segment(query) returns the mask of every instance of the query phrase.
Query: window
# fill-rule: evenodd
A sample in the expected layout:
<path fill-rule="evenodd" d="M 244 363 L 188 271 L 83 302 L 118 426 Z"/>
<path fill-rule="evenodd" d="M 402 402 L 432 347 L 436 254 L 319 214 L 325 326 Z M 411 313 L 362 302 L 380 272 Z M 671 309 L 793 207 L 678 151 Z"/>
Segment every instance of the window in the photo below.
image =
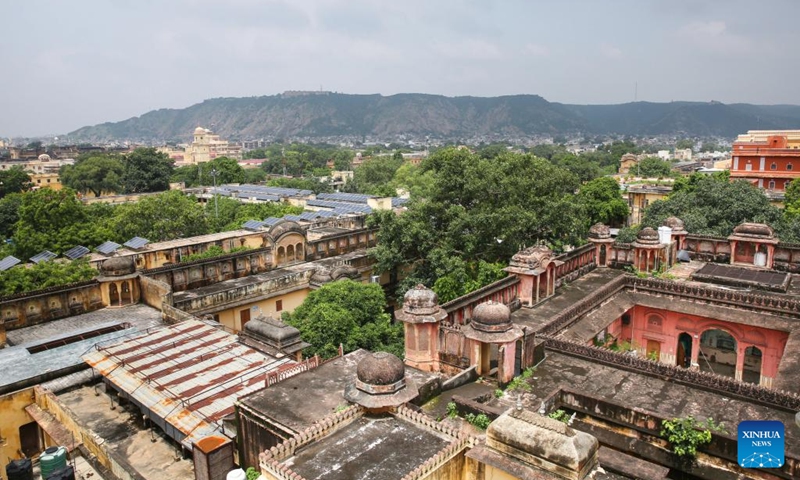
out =
<path fill-rule="evenodd" d="M 775 182 L 774 180 L 770 180 L 769 185 L 768 183 L 768 187 L 771 191 L 772 190 L 775 188 Z"/>
<path fill-rule="evenodd" d="M 746 163 L 745 170 L 748 171 L 752 171 L 752 165 L 753 164 L 749 163 L 747 165 Z"/>
<path fill-rule="evenodd" d="M 776 170 L 777 169 L 777 165 L 776 163 L 772 163 L 770 166 L 771 171 L 772 170 Z"/>
<path fill-rule="evenodd" d="M 276 303 L 276 312 L 279 312 L 283 310 L 282 300 L 277 300 Z"/>
<path fill-rule="evenodd" d="M 788 189 L 790 182 L 789 180 L 788 180 L 784 182 L 784 190 Z"/>
<path fill-rule="evenodd" d="M 792 171 L 791 170 L 793 169 L 793 165 L 790 163 L 789 162 L 786 166 L 786 170 Z"/>

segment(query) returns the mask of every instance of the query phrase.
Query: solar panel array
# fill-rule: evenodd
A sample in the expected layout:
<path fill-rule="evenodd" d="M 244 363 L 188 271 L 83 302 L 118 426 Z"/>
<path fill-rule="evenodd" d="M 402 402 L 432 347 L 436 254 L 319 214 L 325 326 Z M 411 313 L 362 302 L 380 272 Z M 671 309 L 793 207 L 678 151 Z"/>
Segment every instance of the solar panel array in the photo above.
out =
<path fill-rule="evenodd" d="M 267 226 L 272 226 L 279 222 L 281 219 L 279 218 L 273 217 L 269 217 L 265 219 L 263 223 Z"/>
<path fill-rule="evenodd" d="M 297 222 L 302 220 L 300 216 L 296 215 L 288 214 L 283 217 L 286 220 Z"/>
<path fill-rule="evenodd" d="M 125 246 L 132 249 L 140 249 L 146 245 L 151 242 L 149 240 L 141 237 L 135 236 L 123 244 Z"/>
<path fill-rule="evenodd" d="M 50 261 L 58 256 L 54 253 L 46 250 L 39 253 L 30 258 L 31 262 L 38 264 L 42 262 Z"/>
<path fill-rule="evenodd" d="M 317 199 L 326 200 L 346 202 L 353 203 L 361 203 L 366 204 L 370 198 L 376 198 L 369 195 L 364 194 L 348 193 L 321 193 L 317 195 Z"/>
<path fill-rule="evenodd" d="M 248 220 L 243 224 L 243 228 L 245 229 L 252 230 L 256 231 L 259 230 L 266 225 L 265 223 L 260 221 L 254 220 Z"/>
<path fill-rule="evenodd" d="M 215 190 L 210 188 L 209 192 L 212 193 L 216 192 L 221 195 L 229 196 L 234 195 L 241 198 L 258 198 L 259 196 L 267 198 L 276 197 L 279 199 L 283 197 L 305 197 L 314 193 L 310 190 L 305 190 L 289 188 L 265 186 L 248 184 L 235 186 L 233 185 L 222 185 Z"/>
<path fill-rule="evenodd" d="M 399 207 L 408 203 L 409 199 L 405 198 L 396 197 L 392 197 L 392 207 L 395 208 Z"/>
<path fill-rule="evenodd" d="M 71 260 L 75 260 L 87 255 L 91 251 L 86 247 L 80 245 L 70 249 L 64 253 L 64 257 L 65 256 Z"/>
<path fill-rule="evenodd" d="M 304 212 L 298 217 L 300 220 L 309 221 L 313 221 L 318 218 L 320 217 L 319 212 Z"/>
<path fill-rule="evenodd" d="M 97 251 L 103 254 L 108 255 L 114 252 L 122 246 L 112 241 L 108 241 L 95 248 Z"/>
<path fill-rule="evenodd" d="M 5 271 L 22 262 L 15 257 L 9 255 L 1 260 L 0 261 L 0 272 Z"/>
<path fill-rule="evenodd" d="M 355 203 L 340 202 L 325 200 L 307 200 L 307 205 L 334 209 L 334 212 L 349 213 L 358 213 L 367 214 L 372 212 L 372 208 L 367 205 Z"/>

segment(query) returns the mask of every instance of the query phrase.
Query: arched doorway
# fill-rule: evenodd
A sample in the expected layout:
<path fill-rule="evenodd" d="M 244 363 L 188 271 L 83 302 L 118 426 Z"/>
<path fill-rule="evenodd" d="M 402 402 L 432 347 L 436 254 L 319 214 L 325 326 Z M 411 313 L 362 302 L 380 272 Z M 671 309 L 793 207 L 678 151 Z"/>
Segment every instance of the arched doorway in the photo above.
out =
<path fill-rule="evenodd" d="M 278 247 L 277 259 L 277 263 L 278 265 L 282 264 L 285 260 L 285 256 L 286 256 L 285 250 L 283 246 Z"/>
<path fill-rule="evenodd" d="M 698 361 L 700 365 L 700 370 L 703 371 L 736 378 L 737 347 L 737 343 L 734 337 L 729 333 L 720 329 L 710 329 L 702 333 L 700 340 L 700 349 Z"/>
<path fill-rule="evenodd" d="M 110 306 L 119 305 L 120 303 L 120 298 L 119 293 L 117 287 L 115 283 L 109 283 L 109 300 Z"/>
<path fill-rule="evenodd" d="M 298 243 L 295 248 L 295 259 L 298 260 L 303 260 L 303 245 L 302 243 Z"/>
<path fill-rule="evenodd" d="M 745 350 L 743 381 L 760 384 L 763 353 L 757 346 L 748 346 Z"/>
<path fill-rule="evenodd" d="M 132 296 L 130 288 L 129 282 L 126 281 L 121 284 L 121 304 L 126 305 L 132 303 Z"/>
<path fill-rule="evenodd" d="M 606 254 L 607 256 L 606 248 L 606 244 L 605 246 L 604 244 L 600 246 L 599 263 L 600 266 L 605 266 L 606 264 Z"/>
<path fill-rule="evenodd" d="M 286 260 L 290 262 L 294 260 L 295 253 L 294 250 L 294 245 L 291 244 L 287 246 L 286 253 Z"/>
<path fill-rule="evenodd" d="M 679 335 L 677 344 L 676 355 L 676 365 L 680 367 L 687 368 L 691 367 L 692 349 L 692 338 L 690 334 L 684 332 Z"/>

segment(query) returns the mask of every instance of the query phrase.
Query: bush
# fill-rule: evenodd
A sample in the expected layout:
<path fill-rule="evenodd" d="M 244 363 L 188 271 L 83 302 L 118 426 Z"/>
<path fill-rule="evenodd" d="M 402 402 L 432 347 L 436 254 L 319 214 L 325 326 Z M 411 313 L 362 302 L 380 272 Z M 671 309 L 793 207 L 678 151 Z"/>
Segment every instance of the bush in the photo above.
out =
<path fill-rule="evenodd" d="M 449 402 L 447 405 L 447 416 L 450 418 L 454 418 L 458 416 L 458 411 L 457 406 L 455 402 Z"/>
<path fill-rule="evenodd" d="M 547 416 L 550 418 L 557 420 L 566 424 L 568 423 L 570 419 L 570 415 L 565 411 L 561 409 L 559 409 L 551 413 Z"/>
<path fill-rule="evenodd" d="M 525 369 L 522 374 L 514 378 L 508 385 L 506 391 L 513 392 L 511 391 L 521 390 L 526 392 L 530 392 L 532 390 L 532 386 L 527 382 L 532 376 L 536 368 L 530 367 L 532 368 Z"/>
<path fill-rule="evenodd" d="M 713 418 L 708 418 L 705 423 L 697 422 L 693 416 L 689 416 L 684 418 L 674 418 L 670 420 L 663 420 L 660 434 L 668 441 L 671 446 L 674 453 L 679 457 L 683 459 L 693 459 L 696 457 L 698 448 L 710 443 L 712 438 L 711 431 L 725 433 L 723 422 L 718 424 L 714 422 Z"/>
<path fill-rule="evenodd" d="M 488 416 L 482 413 L 477 415 L 469 413 L 465 417 L 466 421 L 477 428 L 483 430 L 487 429 L 491 421 Z"/>

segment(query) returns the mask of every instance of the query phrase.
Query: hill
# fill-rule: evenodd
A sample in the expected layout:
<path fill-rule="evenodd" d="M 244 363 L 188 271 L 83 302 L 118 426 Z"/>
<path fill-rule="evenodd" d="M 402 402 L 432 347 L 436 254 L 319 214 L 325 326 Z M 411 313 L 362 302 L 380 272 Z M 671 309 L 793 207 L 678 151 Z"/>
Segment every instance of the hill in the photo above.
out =
<path fill-rule="evenodd" d="M 369 136 L 387 139 L 401 134 L 450 139 L 489 135 L 497 137 L 518 137 L 547 134 L 591 133 L 596 134 L 655 135 L 665 134 L 733 137 L 750 129 L 777 129 L 800 128 L 800 106 L 783 105 L 769 106 L 690 102 L 653 103 L 639 102 L 615 105 L 571 105 L 550 102 L 536 95 L 520 95 L 496 97 L 450 97 L 423 94 L 373 95 L 357 95 L 331 93 L 311 95 L 281 95 L 241 98 L 220 98 L 207 100 L 183 109 L 160 109 L 123 121 L 84 127 L 68 134 L 75 141 L 95 142 L 128 140 L 137 141 L 188 140 L 196 125 L 210 127 L 225 138 L 236 139 L 351 136 Z"/>

